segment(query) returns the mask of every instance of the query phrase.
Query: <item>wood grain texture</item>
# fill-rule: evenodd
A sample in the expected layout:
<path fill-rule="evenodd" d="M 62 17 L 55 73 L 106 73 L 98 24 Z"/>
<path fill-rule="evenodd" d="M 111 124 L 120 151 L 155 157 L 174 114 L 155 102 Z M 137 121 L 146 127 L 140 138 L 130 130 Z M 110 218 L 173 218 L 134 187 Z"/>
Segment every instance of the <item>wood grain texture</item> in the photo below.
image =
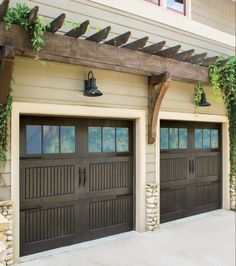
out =
<path fill-rule="evenodd" d="M 202 61 L 207 55 L 207 53 L 200 53 L 202 54 L 197 54 L 190 57 L 191 58 L 186 59 L 187 62 L 194 64 L 196 64 Z"/>
<path fill-rule="evenodd" d="M 139 39 L 123 46 L 121 47 L 124 48 L 125 48 L 133 50 L 139 50 L 143 48 L 146 44 L 149 38 L 150 37 L 146 37 Z"/>
<path fill-rule="evenodd" d="M 53 33 L 57 32 L 63 25 L 66 15 L 63 13 L 60 15 L 51 22 L 50 25 L 49 29 L 46 31 Z"/>
<path fill-rule="evenodd" d="M 98 43 L 102 41 L 107 38 L 108 35 L 111 29 L 111 27 L 109 26 L 92 35 L 86 38 L 86 40 L 87 40 Z"/>
<path fill-rule="evenodd" d="M 174 56 L 174 59 L 179 60 L 185 60 L 192 56 L 192 54 L 193 54 L 195 50 L 193 49 L 189 49 L 191 50 L 184 51 L 179 53 Z"/>
<path fill-rule="evenodd" d="M 127 49 L 118 49 L 114 47 L 78 39 L 70 38 L 66 36 L 59 35 L 46 32 L 44 37 L 45 41 L 45 45 L 40 55 L 41 59 L 52 61 L 104 69 L 129 73 L 145 75 L 157 75 L 166 71 L 169 71 L 172 75 L 172 79 L 194 83 L 198 80 L 208 83 L 209 81 L 207 68 L 202 66 L 190 64 L 186 62 L 180 62 L 176 60 L 153 55 L 148 55 L 144 53 Z M 6 31 L 2 23 L 0 26 L 0 45 L 4 45 L 7 41 L 16 47 L 16 54 L 22 56 L 34 58 L 35 56 L 28 35 L 24 30 L 17 26 L 13 26 L 10 30 Z"/>
<path fill-rule="evenodd" d="M 70 30 L 69 32 L 65 33 L 65 36 L 73 37 L 74 38 L 78 38 L 86 33 L 87 30 L 90 22 L 88 21 L 90 20 L 87 20 L 85 21 L 79 25 L 81 26 L 75 29 Z"/>
<path fill-rule="evenodd" d="M 28 19 L 29 24 L 31 25 L 35 22 L 39 9 L 38 5 L 37 7 L 36 5 L 31 11 L 29 14 Z"/>
<path fill-rule="evenodd" d="M 158 55 L 163 56 L 168 58 L 172 58 L 177 54 L 181 47 L 180 45 L 176 45 L 176 46 L 168 48 L 165 49 L 160 51 L 159 53 L 158 51 Z"/>
<path fill-rule="evenodd" d="M 142 49 L 142 53 L 143 52 L 151 54 L 156 54 L 163 48 L 166 43 L 165 41 L 161 41 L 163 42 L 156 43 L 152 45 L 150 45 Z"/>
<path fill-rule="evenodd" d="M 170 73 L 168 72 L 164 72 L 164 73 L 158 76 L 153 76 L 149 77 L 148 84 L 148 143 L 151 144 L 155 143 L 156 139 L 156 133 L 158 118 L 159 113 L 162 101 L 166 92 L 170 85 Z"/>
<path fill-rule="evenodd" d="M 131 34 L 131 32 L 129 31 L 116 37 L 108 41 L 104 42 L 104 44 L 112 45 L 113 46 L 118 47 L 126 43 L 128 40 Z"/>

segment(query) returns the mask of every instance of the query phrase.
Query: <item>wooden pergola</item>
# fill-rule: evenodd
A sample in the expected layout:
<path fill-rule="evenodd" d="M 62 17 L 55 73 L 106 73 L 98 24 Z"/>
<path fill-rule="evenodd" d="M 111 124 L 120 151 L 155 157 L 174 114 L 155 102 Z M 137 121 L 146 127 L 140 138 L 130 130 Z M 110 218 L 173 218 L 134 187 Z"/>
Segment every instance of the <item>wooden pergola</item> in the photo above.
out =
<path fill-rule="evenodd" d="M 194 55 L 194 49 L 179 52 L 181 46 L 179 45 L 173 47 L 163 48 L 167 42 L 163 41 L 147 46 L 148 36 L 132 42 L 127 43 L 131 35 L 129 31 L 114 38 L 107 40 L 111 27 L 109 26 L 94 34 L 85 38 L 83 37 L 87 30 L 90 22 L 87 20 L 80 24 L 80 27 L 72 30 L 63 35 L 57 33 L 64 23 L 65 18 L 65 14 L 61 14 L 50 23 L 50 29 L 44 35 L 45 44 L 39 55 L 41 59 L 56 62 L 83 66 L 148 76 L 148 89 L 149 143 L 154 143 L 156 136 L 156 125 L 161 103 L 164 96 L 170 84 L 170 79 L 186 82 L 195 83 L 199 80 L 205 83 L 209 83 L 208 70 L 208 66 L 216 61 L 217 57 L 207 57 L 207 53 L 197 54 Z M 0 6 L 0 36 L 1 58 L 0 81 L 0 103 L 6 103 L 9 90 L 14 63 L 15 56 L 21 56 L 34 58 L 35 56 L 30 39 L 29 33 L 20 27 L 16 25 L 7 30 L 3 22 L 9 4 L 9 0 L 4 0 Z M 33 24 L 39 10 L 36 5 L 31 11 L 28 18 L 29 22 Z"/>

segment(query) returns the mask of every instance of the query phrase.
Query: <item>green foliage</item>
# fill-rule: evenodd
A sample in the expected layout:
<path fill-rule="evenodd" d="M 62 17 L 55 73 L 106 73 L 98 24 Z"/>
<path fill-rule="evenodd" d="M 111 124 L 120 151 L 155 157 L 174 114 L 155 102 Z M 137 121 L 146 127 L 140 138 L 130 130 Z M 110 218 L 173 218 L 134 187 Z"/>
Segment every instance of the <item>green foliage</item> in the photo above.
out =
<path fill-rule="evenodd" d="M 41 17 L 37 16 L 34 23 L 30 24 L 29 25 L 28 18 L 29 14 L 31 10 L 26 4 L 23 4 L 17 3 L 15 7 L 12 7 L 8 8 L 6 16 L 4 17 L 4 21 L 6 25 L 7 28 L 9 28 L 14 24 L 18 25 L 22 27 L 29 32 L 30 35 L 33 48 L 36 53 L 37 56 L 44 44 L 43 35 L 46 29 L 47 25 L 43 23 Z"/>
<path fill-rule="evenodd" d="M 200 100 L 201 100 L 201 96 L 204 91 L 203 85 L 201 81 L 198 81 L 195 87 L 194 103 L 194 113 L 196 113 L 199 106 Z"/>
<path fill-rule="evenodd" d="M 0 104 L 0 166 L 4 164 L 6 160 L 6 156 L 8 144 L 8 132 L 9 122 L 11 114 L 12 106 L 12 90 L 10 87 L 10 93 L 8 97 L 8 101 L 7 104 Z"/>
<path fill-rule="evenodd" d="M 229 127 L 230 149 L 230 165 L 231 187 L 231 196 L 235 197 L 236 193 L 236 57 L 232 56 L 228 58 L 226 63 L 224 65 L 223 63 L 226 59 L 222 57 L 218 59 L 215 63 L 209 67 L 209 74 L 212 88 L 215 96 L 218 96 L 222 94 L 225 104 L 227 111 L 229 122 Z"/>

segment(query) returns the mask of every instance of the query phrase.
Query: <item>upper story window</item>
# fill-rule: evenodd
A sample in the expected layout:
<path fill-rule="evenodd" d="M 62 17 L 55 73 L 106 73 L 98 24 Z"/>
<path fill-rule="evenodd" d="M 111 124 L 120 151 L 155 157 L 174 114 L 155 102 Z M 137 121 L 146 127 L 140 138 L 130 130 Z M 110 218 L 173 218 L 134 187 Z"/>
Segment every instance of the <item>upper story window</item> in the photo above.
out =
<path fill-rule="evenodd" d="M 160 6 L 164 8 L 168 9 L 181 14 L 186 15 L 186 0 L 146 0 L 144 1 L 149 2 L 158 6 Z"/>
<path fill-rule="evenodd" d="M 186 15 L 186 6 L 185 1 L 187 0 L 167 0 L 167 1 L 166 5 L 168 9 L 175 11 L 182 14 Z"/>

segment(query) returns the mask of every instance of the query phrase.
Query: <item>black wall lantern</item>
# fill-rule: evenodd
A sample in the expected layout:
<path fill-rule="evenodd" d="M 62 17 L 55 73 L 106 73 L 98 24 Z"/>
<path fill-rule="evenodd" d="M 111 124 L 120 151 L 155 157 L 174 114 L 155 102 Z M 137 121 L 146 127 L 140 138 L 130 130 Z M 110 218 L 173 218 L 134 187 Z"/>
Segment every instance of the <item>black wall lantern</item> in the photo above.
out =
<path fill-rule="evenodd" d="M 199 106 L 202 107 L 207 107 L 212 105 L 206 100 L 206 96 L 204 90 L 201 95 L 201 99 L 199 103 Z"/>
<path fill-rule="evenodd" d="M 99 90 L 98 89 L 96 85 L 96 79 L 95 79 L 92 71 L 91 70 L 88 74 L 88 80 L 85 80 L 85 86 L 84 95 L 90 97 L 94 97 L 101 96 L 104 94 Z"/>

